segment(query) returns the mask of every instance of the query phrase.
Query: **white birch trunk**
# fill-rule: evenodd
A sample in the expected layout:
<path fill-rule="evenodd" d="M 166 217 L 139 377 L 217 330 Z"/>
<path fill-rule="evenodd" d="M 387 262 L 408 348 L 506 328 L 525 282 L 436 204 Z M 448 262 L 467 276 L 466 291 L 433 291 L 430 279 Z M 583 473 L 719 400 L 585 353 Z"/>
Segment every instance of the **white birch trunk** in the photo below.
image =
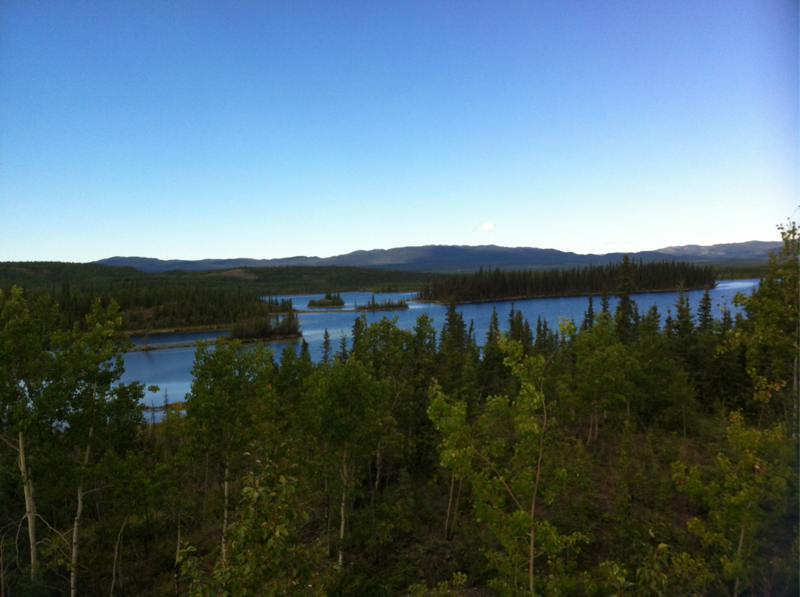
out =
<path fill-rule="evenodd" d="M 221 545 L 221 556 L 224 561 L 226 558 L 226 536 L 228 528 L 229 504 L 229 487 L 228 476 L 229 468 L 227 459 L 226 458 L 224 474 L 224 504 L 223 523 Z"/>
<path fill-rule="evenodd" d="M 18 437 L 19 466 L 23 482 L 24 497 L 26 506 L 26 514 L 30 547 L 31 578 L 34 578 L 38 566 L 35 517 L 36 515 L 33 486 L 29 471 L 27 465 L 24 447 L 24 439 L 23 434 L 20 430 Z"/>
<path fill-rule="evenodd" d="M 124 529 L 129 515 L 126 515 L 117 537 L 115 544 L 114 556 L 112 570 L 112 580 L 110 592 L 110 597 L 113 597 L 114 589 L 116 583 L 117 569 L 117 563 L 120 558 L 119 553 L 119 548 Z M 120 589 L 122 589 L 122 575 L 120 569 Z"/>
<path fill-rule="evenodd" d="M 448 524 L 449 522 L 452 503 L 454 487 L 454 482 L 455 478 L 454 471 L 451 475 L 451 481 L 449 491 L 449 495 L 446 515 L 444 529 L 444 540 L 446 541 L 448 537 Z"/>
<path fill-rule="evenodd" d="M 179 597 L 179 569 L 180 555 L 181 533 L 181 514 L 179 510 L 178 516 L 177 537 L 175 559 L 173 578 L 175 596 Z"/>
<path fill-rule="evenodd" d="M 79 484 L 77 492 L 77 508 L 73 526 L 72 541 L 71 567 L 70 582 L 70 597 L 76 597 L 77 593 L 78 547 L 79 549 L 79 540 L 78 535 L 80 522 L 82 515 L 84 494 L 82 488 L 82 480 Z M 87 466 L 90 454 L 90 442 L 94 427 L 90 427 L 84 459 L 83 468 Z"/>
<path fill-rule="evenodd" d="M 338 563 L 340 569 L 343 565 L 344 554 L 343 549 L 343 541 L 345 533 L 345 527 L 346 521 L 345 517 L 346 509 L 347 483 L 348 479 L 346 461 L 347 451 L 345 447 L 342 464 L 342 470 L 341 474 L 343 483 L 342 494 L 340 509 L 340 529 L 339 538 Z"/>

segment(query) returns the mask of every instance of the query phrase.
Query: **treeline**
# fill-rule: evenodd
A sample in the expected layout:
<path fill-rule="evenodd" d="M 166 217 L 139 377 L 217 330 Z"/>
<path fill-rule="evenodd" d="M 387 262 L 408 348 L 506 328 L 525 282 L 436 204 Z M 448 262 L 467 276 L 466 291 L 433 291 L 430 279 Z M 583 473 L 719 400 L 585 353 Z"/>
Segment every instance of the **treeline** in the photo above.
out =
<path fill-rule="evenodd" d="M 301 266 L 202 271 L 172 271 L 161 273 L 145 273 L 130 267 L 108 266 L 90 263 L 34 262 L 0 262 L 0 289 L 7 293 L 13 285 L 31 291 L 39 290 L 48 291 L 68 280 L 73 291 L 101 292 L 110 284 L 117 286 L 124 282 L 138 281 L 141 286 L 186 286 L 221 289 L 231 293 L 241 292 L 261 296 L 268 296 L 321 293 L 333 287 L 343 292 L 356 291 L 388 292 L 415 291 L 427 283 L 444 278 L 445 274 L 437 274 L 339 266 Z"/>
<path fill-rule="evenodd" d="M 715 286 L 714 269 L 685 262 L 666 261 L 656 262 L 629 262 L 626 254 L 620 264 L 593 265 L 568 269 L 503 271 L 498 268 L 483 270 L 474 273 L 456 274 L 440 281 L 435 281 L 425 286 L 418 294 L 418 299 L 423 301 L 446 302 L 453 300 L 457 303 L 474 302 L 531 297 L 564 296 L 609 293 L 616 292 L 624 268 L 628 268 L 632 277 L 634 292 L 704 288 Z"/>
<path fill-rule="evenodd" d="M 748 265 L 746 266 L 713 266 L 715 277 L 719 280 L 752 279 L 759 279 L 767 275 L 768 270 L 766 265 Z"/>
<path fill-rule="evenodd" d="M 402 299 L 395 300 L 391 299 L 387 299 L 380 301 L 376 301 L 375 297 L 373 294 L 369 301 L 363 305 L 355 305 L 355 311 L 367 311 L 390 310 L 399 310 L 408 309 L 408 305 L 406 301 Z"/>
<path fill-rule="evenodd" d="M 292 310 L 292 299 L 263 298 L 255 294 L 237 289 L 233 291 L 223 289 L 188 286 L 151 285 L 135 280 L 106 286 L 102 291 L 84 290 L 72 291 L 70 281 L 64 281 L 58 287 L 54 286 L 46 293 L 58 307 L 68 326 L 82 322 L 90 312 L 96 300 L 105 308 L 113 300 L 123 312 L 123 330 L 146 330 L 211 325 L 231 325 L 244 320 L 269 319 L 272 314 L 287 313 Z M 46 294 L 40 291 L 33 295 Z"/>
<path fill-rule="evenodd" d="M 283 316 L 273 315 L 268 314 L 260 317 L 246 316 L 239 319 L 231 330 L 230 337 L 247 341 L 260 340 L 267 340 L 279 338 L 296 337 L 300 335 L 300 326 L 298 318 L 292 311 Z"/>
<path fill-rule="evenodd" d="M 248 350 L 235 342 L 198 348 L 184 412 L 166 408 L 163 420 L 144 423 L 141 384 L 118 384 L 125 341 L 115 333 L 122 321 L 115 305 L 95 305 L 86 326 L 63 330 L 49 300 L 28 301 L 19 290 L 0 296 L 0 580 L 2 595 L 328 595 L 336 597 L 411 595 L 585 596 L 794 595 L 800 591 L 797 566 L 798 504 L 798 231 L 793 225 L 784 232 L 785 244 L 754 294 L 735 298 L 743 313 L 714 318 L 707 293 L 696 313 L 681 294 L 669 313 L 641 312 L 630 296 L 632 281 L 622 274 L 615 309 L 593 302 L 581 322 L 528 322 L 519 311 L 493 315 L 486 338 L 479 338 L 452 304 L 439 333 L 425 314 L 407 331 L 388 318 L 368 325 L 365 314 L 355 320 L 350 339 L 325 337 L 322 361 L 313 364 L 306 349 L 284 348 L 279 365 L 263 344 Z"/>

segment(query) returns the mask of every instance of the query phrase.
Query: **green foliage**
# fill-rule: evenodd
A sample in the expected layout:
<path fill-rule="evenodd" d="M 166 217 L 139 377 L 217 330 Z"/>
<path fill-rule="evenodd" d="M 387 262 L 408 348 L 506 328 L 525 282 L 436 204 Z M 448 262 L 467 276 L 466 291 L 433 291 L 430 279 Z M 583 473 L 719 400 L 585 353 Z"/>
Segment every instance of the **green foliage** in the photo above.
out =
<path fill-rule="evenodd" d="M 754 279 L 763 278 L 767 273 L 767 267 L 763 260 L 758 260 L 762 263 L 755 265 L 712 265 L 717 280 Z"/>
<path fill-rule="evenodd" d="M 698 537 L 706 552 L 710 565 L 721 588 L 734 596 L 747 589 L 754 572 L 765 568 L 763 546 L 767 542 L 769 525 L 783 514 L 789 506 L 787 499 L 791 482 L 796 482 L 796 472 L 791 468 L 793 442 L 786 437 L 782 424 L 763 430 L 745 427 L 740 413 L 732 413 L 727 431 L 728 450 L 717 455 L 708 481 L 699 466 L 688 467 L 680 460 L 673 465 L 673 477 L 678 490 L 691 496 L 708 509 L 708 514 L 702 518 L 694 517 L 688 521 L 688 530 Z"/>
<path fill-rule="evenodd" d="M 122 319 L 115 302 L 103 307 L 97 300 L 82 325 L 76 324 L 67 329 L 59 329 L 57 314 L 51 302 L 44 296 L 30 302 L 19 288 L 13 288 L 8 296 L 0 292 L 0 436 L 8 450 L 0 463 L 0 480 L 10 506 L 2 513 L 26 525 L 29 557 L 22 566 L 30 568 L 29 581 L 18 577 L 15 590 L 35 594 L 52 574 L 63 575 L 77 572 L 76 566 L 84 567 L 78 549 L 83 527 L 97 525 L 100 509 L 109 505 L 105 498 L 127 482 L 126 476 L 111 473 L 110 463 L 125 460 L 140 447 L 139 431 L 144 421 L 140 404 L 145 391 L 140 383 L 120 384 L 123 354 L 130 343 L 118 334 Z M 91 502 L 98 514 L 88 511 L 83 502 Z M 25 493 L 22 501 L 16 494 Z"/>
<path fill-rule="evenodd" d="M 331 595 L 335 597 L 489 594 L 488 584 L 501 595 L 674 596 L 798 594 L 797 409 L 797 232 L 792 224 L 757 293 L 737 299 L 745 315 L 715 319 L 705 297 L 696 313 L 681 295 L 663 325 L 656 308 L 641 314 L 630 296 L 637 264 L 628 263 L 617 278 L 596 279 L 620 298 L 615 314 L 605 300 L 593 304 L 579 329 L 566 320 L 556 329 L 540 318 L 534 327 L 513 307 L 502 326 L 494 312 L 482 349 L 453 301 L 438 333 L 431 317 L 419 317 L 413 330 L 398 329 L 397 320 L 356 318 L 350 335 L 335 348 L 326 332 L 321 363 L 312 363 L 307 349 L 284 348 L 279 364 L 263 345 L 222 344 L 198 347 L 189 397 L 145 424 L 140 404 L 144 391 L 140 384 L 120 384 L 121 356 L 129 344 L 118 332 L 125 321 L 112 299 L 120 281 L 84 287 L 73 277 L 64 285 L 60 274 L 81 268 L 29 267 L 28 280 L 45 271 L 55 285 L 0 293 L 0 592 L 7 594 L 68 594 L 73 573 L 77 595 Z M 211 297 L 221 288 L 243 306 L 255 292 L 262 272 L 242 270 L 235 275 L 180 272 L 138 279 L 140 296 L 179 297 Z M 201 318 L 214 310 L 196 310 L 191 298 L 185 312 Z M 264 316 L 231 310 L 246 323 Z M 325 288 L 345 288 L 324 272 Z M 270 318 L 281 303 L 267 300 Z"/>
<path fill-rule="evenodd" d="M 399 310 L 408 309 L 408 305 L 405 300 L 401 299 L 397 300 L 387 299 L 379 302 L 375 300 L 375 296 L 373 294 L 370 300 L 364 305 L 356 305 L 355 310 L 358 311 L 368 311 L 391 310 Z"/>
<path fill-rule="evenodd" d="M 52 262 L 0 262 L 0 287 L 4 292 L 14 286 L 24 287 L 29 293 L 43 291 L 56 295 L 60 294 L 65 281 L 73 292 L 85 292 L 100 293 L 111 287 L 118 290 L 125 284 L 146 288 L 170 287 L 174 289 L 185 287 L 191 290 L 219 290 L 228 295 L 236 295 L 241 289 L 242 295 L 267 296 L 320 293 L 336 287 L 340 292 L 357 291 L 388 292 L 415 291 L 425 284 L 445 278 L 444 274 L 437 274 L 368 268 L 337 266 L 299 266 L 252 268 L 247 267 L 230 270 L 198 271 L 177 270 L 161 273 L 145 273 L 130 267 L 109 266 L 90 263 L 84 264 Z"/>
<path fill-rule="evenodd" d="M 246 447 L 257 438 L 269 441 L 269 421 L 273 419 L 276 406 L 275 394 L 271 387 L 274 371 L 271 350 L 260 344 L 247 350 L 238 341 L 227 343 L 217 342 L 214 349 L 198 344 L 192 373 L 194 378 L 191 389 L 186 399 L 186 431 L 189 447 L 201 453 L 207 453 L 219 462 L 240 458 Z"/>
<path fill-rule="evenodd" d="M 335 293 L 326 292 L 323 299 L 311 299 L 306 307 L 311 308 L 341 307 L 344 306 L 344 301 L 341 297 L 339 292 Z"/>
<path fill-rule="evenodd" d="M 646 263 L 638 262 L 627 262 L 602 266 L 588 266 L 580 268 L 544 270 L 519 270 L 503 271 L 497 268 L 471 273 L 455 274 L 445 279 L 427 284 L 419 293 L 418 298 L 424 301 L 449 302 L 474 302 L 520 298 L 554 296 L 569 296 L 585 294 L 600 294 L 607 288 L 620 288 L 621 296 L 635 292 L 671 290 L 681 287 L 688 288 L 714 287 L 715 277 L 712 269 L 685 262 L 663 261 Z"/>
<path fill-rule="evenodd" d="M 304 543 L 300 537 L 304 522 L 308 521 L 307 505 L 298 493 L 298 480 L 279 473 L 274 465 L 257 463 L 258 470 L 247 475 L 241 493 L 242 497 L 233 523 L 228 531 L 228 557 L 217 558 L 210 571 L 202 564 L 193 547 L 184 548 L 180 567 L 188 582 L 188 597 L 251 597 L 323 596 L 330 572 L 323 561 L 324 551 L 319 541 Z"/>
<path fill-rule="evenodd" d="M 298 336 L 300 332 L 299 320 L 293 312 L 289 313 L 281 317 L 268 314 L 262 317 L 240 319 L 232 329 L 230 334 L 231 338 L 248 341 L 256 341 Z"/>
<path fill-rule="evenodd" d="M 800 238 L 796 223 L 792 222 L 785 226 L 778 226 L 785 245 L 777 252 L 771 252 L 768 264 L 768 273 L 761 281 L 757 290 L 749 297 L 737 293 L 734 301 L 746 310 L 748 319 L 744 326 L 734 332 L 731 342 L 732 347 L 742 346 L 745 352 L 746 371 L 752 382 L 755 400 L 762 405 L 762 410 L 769 408 L 783 416 L 787 422 L 797 420 L 797 396 L 800 385 L 800 368 L 798 364 L 800 333 L 800 271 L 798 263 L 800 252 Z"/>
<path fill-rule="evenodd" d="M 538 386 L 542 375 L 543 358 L 524 356 L 522 345 L 517 341 L 503 342 L 500 347 L 506 354 L 505 363 L 520 382 L 520 393 L 514 400 L 506 396 L 490 396 L 477 418 L 468 423 L 466 403 L 450 401 L 435 385 L 432 391 L 434 397 L 429 408 L 430 417 L 442 435 L 440 450 L 442 465 L 452 469 L 457 478 L 468 480 L 471 485 L 476 520 L 485 525 L 500 547 L 487 547 L 487 556 L 499 574 L 491 583 L 503 596 L 535 594 L 537 584 L 554 591 L 560 591 L 574 585 L 566 555 L 588 539 L 580 533 L 562 535 L 549 521 L 536 517 L 536 505 L 552 505 L 560 493 L 567 474 L 565 469 L 551 465 L 544 452 L 548 420 L 544 396 Z"/>
<path fill-rule="evenodd" d="M 416 597 L 449 597 L 462 594 L 460 589 L 466 584 L 467 578 L 463 573 L 454 573 L 453 577 L 451 581 L 444 581 L 440 583 L 434 588 L 430 589 L 424 583 L 420 584 L 415 584 L 409 587 L 409 594 Z"/>

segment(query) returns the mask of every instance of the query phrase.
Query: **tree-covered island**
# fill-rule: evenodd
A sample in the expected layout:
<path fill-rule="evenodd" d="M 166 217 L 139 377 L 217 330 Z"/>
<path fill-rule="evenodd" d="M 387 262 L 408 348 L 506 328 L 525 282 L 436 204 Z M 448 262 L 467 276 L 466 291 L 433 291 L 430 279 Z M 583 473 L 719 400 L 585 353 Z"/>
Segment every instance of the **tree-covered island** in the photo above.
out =
<path fill-rule="evenodd" d="M 283 316 L 269 314 L 265 316 L 245 318 L 238 320 L 231 330 L 230 337 L 247 342 L 253 342 L 280 339 L 298 338 L 302 336 L 298 319 L 294 312 L 289 312 Z"/>
<path fill-rule="evenodd" d="M 339 292 L 332 293 L 330 292 L 326 292 L 324 298 L 320 299 L 313 299 L 309 301 L 307 307 L 310 308 L 329 308 L 344 307 L 344 301 L 341 297 Z"/>
<path fill-rule="evenodd" d="M 373 294 L 370 299 L 366 304 L 360 305 L 356 304 L 355 309 L 357 311 L 380 311 L 403 310 L 408 309 L 408 305 L 406 301 L 402 299 L 397 300 L 387 299 L 380 301 L 376 301 L 375 297 Z"/>

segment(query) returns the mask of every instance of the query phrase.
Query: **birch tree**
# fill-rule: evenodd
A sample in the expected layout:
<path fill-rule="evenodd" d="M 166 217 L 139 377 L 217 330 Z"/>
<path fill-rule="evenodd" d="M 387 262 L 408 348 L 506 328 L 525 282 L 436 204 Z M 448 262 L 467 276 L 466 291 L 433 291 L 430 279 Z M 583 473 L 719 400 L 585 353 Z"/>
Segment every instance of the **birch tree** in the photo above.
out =
<path fill-rule="evenodd" d="M 433 387 L 429 416 L 442 435 L 440 453 L 442 465 L 453 470 L 456 477 L 470 482 L 476 520 L 487 527 L 500 546 L 487 546 L 486 555 L 499 572 L 492 585 L 504 597 L 535 595 L 540 588 L 547 591 L 564 590 L 577 581 L 570 576 L 564 555 L 588 539 L 579 533 L 563 535 L 539 512 L 557 498 L 566 477 L 566 469 L 554 465 L 546 450 L 549 428 L 554 424 L 548 418 L 547 403 L 541 389 L 544 360 L 540 357 L 524 356 L 522 344 L 516 341 L 503 341 L 500 348 L 506 353 L 505 363 L 521 384 L 517 397 L 490 396 L 475 420 L 468 420 L 466 402 L 450 400 L 437 385 Z"/>
<path fill-rule="evenodd" d="M 227 552 L 226 536 L 229 524 L 231 491 L 230 484 L 238 475 L 242 456 L 250 443 L 255 440 L 265 445 L 274 440 L 271 431 L 279 417 L 272 382 L 274 371 L 271 351 L 261 344 L 248 349 L 237 342 L 226 343 L 218 342 L 214 348 L 198 345 L 192 372 L 194 378 L 186 403 L 186 417 L 185 426 L 190 451 L 208 460 L 208 466 L 221 467 L 222 500 L 221 551 L 223 559 Z"/>

